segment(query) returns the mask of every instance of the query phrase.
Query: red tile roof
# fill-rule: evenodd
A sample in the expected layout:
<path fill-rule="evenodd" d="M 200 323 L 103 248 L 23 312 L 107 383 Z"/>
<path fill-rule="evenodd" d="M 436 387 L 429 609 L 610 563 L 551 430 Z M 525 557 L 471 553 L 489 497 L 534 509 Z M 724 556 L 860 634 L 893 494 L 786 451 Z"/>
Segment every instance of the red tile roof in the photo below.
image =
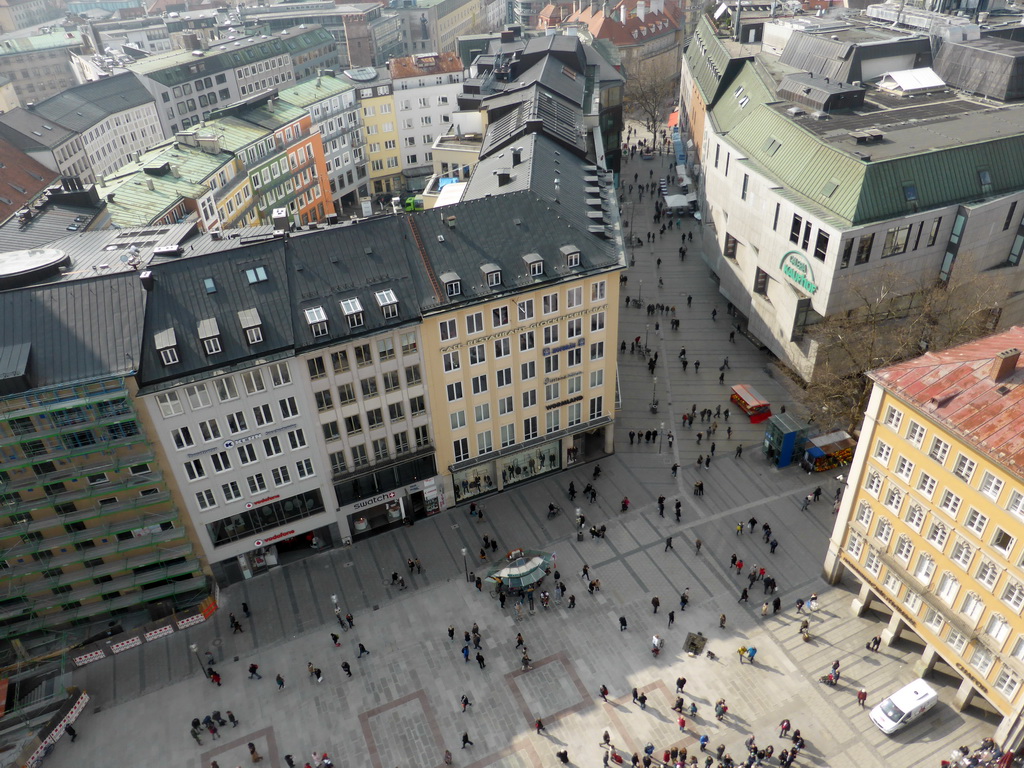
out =
<path fill-rule="evenodd" d="M 869 376 L 893 395 L 917 408 L 977 449 L 1024 480 L 1024 361 L 1019 360 L 1003 379 L 995 380 L 997 357 L 1006 350 L 1024 350 L 1024 327 L 1017 326 L 998 334 L 937 353 L 927 353 L 915 359 L 872 372 Z"/>
<path fill-rule="evenodd" d="M 0 222 L 4 221 L 35 198 L 60 177 L 59 173 L 44 166 L 17 148 L 7 140 L 0 138 L 0 178 L 4 179 L 0 191 Z"/>
<path fill-rule="evenodd" d="M 601 6 L 586 6 L 569 17 L 568 22 L 584 22 L 595 38 L 609 41 L 620 47 L 638 46 L 658 37 L 675 34 L 679 28 L 678 21 L 667 11 L 652 12 L 650 0 L 646 1 L 646 11 L 642 22 L 636 14 L 637 0 L 621 0 L 611 8 L 606 18 Z M 625 24 L 619 21 L 623 7 L 627 10 Z"/>

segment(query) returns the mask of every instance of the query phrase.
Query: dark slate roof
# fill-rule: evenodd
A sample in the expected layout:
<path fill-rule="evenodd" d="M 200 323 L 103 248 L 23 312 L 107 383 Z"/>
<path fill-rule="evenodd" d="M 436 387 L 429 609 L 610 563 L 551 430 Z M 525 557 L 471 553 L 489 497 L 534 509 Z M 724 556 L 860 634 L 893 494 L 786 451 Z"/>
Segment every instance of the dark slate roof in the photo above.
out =
<path fill-rule="evenodd" d="M 617 269 L 621 263 L 618 241 L 578 225 L 589 221 L 580 205 L 559 205 L 528 189 L 465 202 L 436 211 L 377 218 L 353 224 L 302 232 L 256 244 L 239 245 L 236 250 L 151 265 L 155 286 L 148 292 L 139 384 L 149 386 L 203 376 L 302 350 L 339 343 L 417 321 L 421 314 L 444 310 L 590 271 Z M 179 363 L 164 367 L 155 344 L 156 335 L 174 328 Z M 199 333 L 200 321 L 216 319 L 223 352 L 207 357 Z M 256 308 L 263 333 L 263 343 L 248 346 L 238 314 Z M 326 315 L 328 335 L 313 338 L 304 310 L 320 306 Z M 362 306 L 364 325 L 351 330 L 341 308 L 342 300 L 356 298 Z M 400 304 L 398 317 L 385 320 L 375 293 L 390 289 Z M 461 279 L 462 295 L 448 298 L 439 277 L 454 271 Z M 494 263 L 502 270 L 503 282 L 497 289 L 487 285 L 481 266 Z M 532 277 L 523 256 L 537 252 L 545 262 L 544 276 Z M 572 245 L 580 250 L 580 267 L 567 268 L 561 247 Z M 267 281 L 250 285 L 245 272 L 263 266 Z M 212 278 L 217 290 L 209 294 L 203 282 Z"/>
<path fill-rule="evenodd" d="M 0 134 L 20 150 L 27 152 L 53 148 L 74 137 L 74 133 L 61 125 L 33 112 L 20 107 L 0 115 Z"/>
<path fill-rule="evenodd" d="M 521 90 L 506 92 L 488 98 L 483 102 L 489 113 L 489 122 L 481 149 L 481 158 L 504 147 L 533 130 L 532 121 L 540 121 L 540 127 L 548 135 L 556 138 L 566 146 L 581 154 L 585 154 L 588 148 L 586 137 L 580 130 L 583 125 L 583 111 L 581 107 L 549 92 L 538 84 L 534 83 Z"/>
<path fill-rule="evenodd" d="M 72 131 L 80 133 L 87 131 L 106 118 L 121 111 L 134 108 L 153 101 L 153 97 L 132 73 L 124 73 L 112 77 L 86 83 L 66 90 L 36 105 L 33 110 L 38 116 L 52 121 Z"/>
<path fill-rule="evenodd" d="M 129 274 L 42 286 L 4 293 L 0 306 L 0 346 L 7 347 L 29 343 L 28 381 L 33 388 L 128 373 L 137 365 L 143 320 L 144 297 L 137 274 Z"/>
<path fill-rule="evenodd" d="M 538 83 L 552 92 L 562 96 L 569 101 L 575 104 L 583 104 L 586 85 L 585 68 L 582 72 L 563 63 L 556 58 L 550 56 L 544 58 L 524 71 L 520 72 L 518 76 L 519 81 L 529 83 Z"/>

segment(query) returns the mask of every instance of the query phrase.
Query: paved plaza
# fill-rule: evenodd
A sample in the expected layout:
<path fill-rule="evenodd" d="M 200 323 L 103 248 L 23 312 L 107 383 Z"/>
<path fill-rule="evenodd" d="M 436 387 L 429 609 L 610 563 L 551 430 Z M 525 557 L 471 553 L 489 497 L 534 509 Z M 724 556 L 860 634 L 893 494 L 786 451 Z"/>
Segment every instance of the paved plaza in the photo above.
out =
<path fill-rule="evenodd" d="M 776 724 L 788 717 L 808 742 L 797 766 L 937 766 L 956 744 L 975 744 L 994 730 L 997 719 L 974 710 L 960 714 L 950 706 L 957 683 L 936 675 L 942 702 L 930 716 L 893 737 L 882 736 L 856 702 L 856 690 L 867 689 L 869 707 L 911 678 L 918 647 L 907 639 L 873 654 L 863 646 L 885 627 L 886 616 L 850 617 L 851 586 L 829 587 L 820 579 L 837 480 L 769 466 L 758 448 L 764 431 L 733 409 L 728 424 L 720 417 L 712 466 L 698 472 L 694 462 L 710 445 L 679 425 L 684 411 L 728 405 L 728 384 L 751 383 L 774 404 L 800 410 L 783 375 L 766 373 L 767 359 L 741 332 L 729 343 L 730 317 L 699 254 L 701 235 L 696 231 L 684 262 L 678 256 L 680 233 L 673 228 L 651 246 L 638 247 L 623 294 L 643 290 L 643 300 L 675 305 L 682 328 L 668 331 L 670 315 L 650 318 L 644 309 L 622 309 L 620 337 L 647 336 L 660 359 L 652 377 L 640 355 L 619 354 L 620 393 L 614 456 L 602 459 L 597 502 L 576 498 L 588 524 L 608 525 L 607 538 L 577 542 L 566 487 L 573 480 L 579 490 L 591 480 L 593 461 L 484 500 L 485 520 L 480 524 L 461 507 L 349 547 L 327 551 L 220 591 L 220 610 L 208 623 L 76 671 L 75 682 L 93 696 L 73 745 L 65 738 L 45 763 L 50 768 L 120 764 L 201 768 L 249 765 L 248 742 L 254 743 L 271 768 L 284 767 L 287 753 L 302 767 L 313 751 L 330 753 L 335 765 L 380 768 L 435 768 L 450 749 L 456 765 L 519 768 L 556 765 L 555 751 L 567 749 L 572 766 L 600 766 L 602 732 L 625 754 L 685 745 L 693 755 L 703 733 L 740 761 L 748 735 L 782 750 Z M 498 538 L 500 554 L 516 546 L 553 551 L 568 593 L 576 597 L 516 621 L 512 610 L 466 581 L 466 571 L 477 571 L 483 534 Z M 755 582 L 747 605 L 736 602 L 754 563 L 778 580 L 782 611 L 762 618 L 763 588 Z M 189 736 L 189 722 L 213 710 L 232 711 L 241 723 L 198 745 Z M 188 644 L 215 652 L 224 686 L 215 688 L 202 674 Z M 486 668 L 462 659 L 462 632 L 479 625 Z M 672 708 L 678 676 L 687 678 L 684 698 L 699 708 L 681 732 Z M 808 643 L 800 639 L 795 600 L 819 594 Z M 690 658 L 681 649 L 687 632 L 703 632 L 718 659 Z M 655 180 L 666 173 L 667 158 L 627 164 L 623 179 L 653 170 Z M 635 232 L 653 231 L 651 197 L 633 210 Z M 628 430 L 663 429 L 676 438 L 630 445 Z M 332 593 L 354 617 L 355 628 L 342 633 L 333 614 Z M 835 658 L 842 662 L 843 680 L 835 689 L 817 683 Z M 253 613 L 233 635 L 226 616 L 246 601 Z M 522 671 L 515 633 L 522 631 L 534 669 Z M 592 596 L 579 574 L 585 562 L 603 587 Z M 780 545 L 773 555 L 759 534 L 767 521 Z M 799 502 L 818 484 L 824 496 L 803 513 Z M 756 664 L 741 663 L 736 652 L 741 645 L 757 647 Z M 723 697 L 730 707 L 724 722 L 714 720 L 714 702 Z M 659 659 L 649 652 L 654 632 L 667 640 Z M 646 711 L 632 703 L 633 686 L 648 694 Z M 747 564 L 741 576 L 727 566 L 734 552 Z M 692 365 L 684 374 L 676 356 L 684 344 Z M 324 671 L 319 685 L 306 672 L 308 661 Z M 407 558 L 420 558 L 425 572 L 409 574 Z M 551 500 L 567 509 L 551 520 L 545 514 Z M 404 575 L 409 589 L 389 586 L 395 570 Z M 752 535 L 735 527 L 753 517 L 759 521 Z M 249 679 L 246 669 L 255 661 L 264 679 Z M 689 588 L 690 604 L 680 612 L 679 594 Z M 672 515 L 676 498 L 684 505 L 680 524 Z M 665 518 L 658 516 L 656 498 L 667 497 Z M 724 385 L 719 385 L 719 365 L 729 355 Z M 691 493 L 698 477 L 706 486 L 702 498 Z M 623 495 L 633 502 L 628 514 L 618 512 Z M 660 404 L 657 415 L 648 410 L 653 390 Z M 459 701 L 464 693 L 474 705 L 463 714 Z M 607 704 L 597 694 L 602 683 L 610 688 Z M 547 730 L 538 736 L 532 726 L 540 717 Z M 274 675 L 283 674 L 287 687 L 278 691 Z M 660 596 L 661 609 L 652 613 L 651 597 Z M 339 632 L 341 647 L 334 648 L 329 633 Z M 460 750 L 463 731 L 474 745 Z M 356 658 L 360 641 L 371 654 Z"/>

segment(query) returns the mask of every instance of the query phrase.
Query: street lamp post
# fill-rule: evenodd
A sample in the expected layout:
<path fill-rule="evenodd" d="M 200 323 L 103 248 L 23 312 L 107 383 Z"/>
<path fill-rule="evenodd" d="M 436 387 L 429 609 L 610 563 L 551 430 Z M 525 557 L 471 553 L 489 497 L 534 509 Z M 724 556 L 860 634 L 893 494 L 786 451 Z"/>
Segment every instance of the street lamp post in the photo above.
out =
<path fill-rule="evenodd" d="M 662 454 L 665 427 L 665 423 L 661 421 L 659 429 L 659 454 Z"/>
<path fill-rule="evenodd" d="M 198 650 L 198 644 L 192 643 L 189 647 L 194 654 L 200 666 L 200 668 L 204 675 L 204 677 L 209 677 L 206 667 L 203 663 L 199 655 Z"/>
<path fill-rule="evenodd" d="M 461 551 L 464 561 L 464 568 L 465 578 L 468 583 L 469 577 L 467 557 L 467 550 L 464 546 Z"/>
<path fill-rule="evenodd" d="M 652 396 L 651 403 L 652 409 L 656 407 L 657 401 L 656 397 L 656 393 L 657 377 L 653 377 L 652 392 Z"/>
<path fill-rule="evenodd" d="M 642 291 L 643 281 L 642 278 L 639 282 L 639 291 L 638 300 L 642 305 Z"/>
<path fill-rule="evenodd" d="M 649 322 L 646 326 L 645 335 L 645 354 L 649 348 L 648 342 L 649 338 L 650 325 Z"/>

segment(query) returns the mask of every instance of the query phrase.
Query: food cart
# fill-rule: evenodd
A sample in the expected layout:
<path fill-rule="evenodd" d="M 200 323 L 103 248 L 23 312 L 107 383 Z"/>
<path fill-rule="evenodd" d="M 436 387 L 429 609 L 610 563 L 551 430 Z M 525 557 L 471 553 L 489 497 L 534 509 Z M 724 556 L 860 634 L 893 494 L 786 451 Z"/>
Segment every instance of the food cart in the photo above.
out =
<path fill-rule="evenodd" d="M 730 400 L 750 418 L 751 423 L 758 424 L 771 417 L 770 403 L 763 398 L 757 390 L 750 386 L 741 384 L 732 386 L 732 392 Z"/>
<path fill-rule="evenodd" d="M 820 435 L 808 439 L 804 445 L 804 456 L 801 464 L 805 470 L 817 472 L 828 471 L 849 464 L 852 460 L 856 442 L 848 433 L 842 430 Z"/>

